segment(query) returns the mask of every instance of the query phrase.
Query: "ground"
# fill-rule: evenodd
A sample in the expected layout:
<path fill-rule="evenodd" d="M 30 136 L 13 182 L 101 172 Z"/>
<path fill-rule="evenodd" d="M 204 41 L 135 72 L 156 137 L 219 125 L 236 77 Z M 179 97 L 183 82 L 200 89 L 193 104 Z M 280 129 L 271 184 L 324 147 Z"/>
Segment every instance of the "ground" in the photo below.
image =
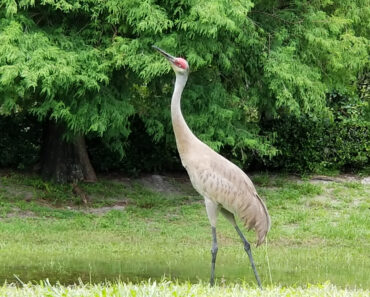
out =
<path fill-rule="evenodd" d="M 64 284 L 75 283 L 79 281 L 98 283 L 105 280 L 126 280 L 136 283 L 150 279 L 160 281 L 164 276 L 175 281 L 207 284 L 209 274 L 211 234 L 202 199 L 192 188 L 185 175 L 148 175 L 135 179 L 115 175 L 101 176 L 98 183 L 82 183 L 78 185 L 91 201 L 86 206 L 75 192 L 72 185 L 58 185 L 43 181 L 34 175 L 5 171 L 1 171 L 0 179 L 0 282 L 24 282 L 49 279 L 51 283 L 60 282 Z M 370 191 L 369 178 L 364 176 L 344 175 L 334 177 L 314 176 L 304 178 L 263 173 L 250 175 L 259 193 L 265 200 L 272 219 L 272 225 L 267 244 L 257 249 L 253 246 L 252 250 L 264 286 L 274 287 L 299 286 L 307 287 L 308 283 L 319 284 L 330 283 L 336 288 L 363 288 L 367 293 L 370 287 L 368 257 L 370 229 Z M 236 233 L 227 221 L 220 216 L 218 228 L 219 250 L 216 267 L 217 285 L 232 286 L 243 283 L 255 288 L 255 282 L 246 256 Z M 244 231 L 249 241 L 255 243 L 255 233 Z"/>
<path fill-rule="evenodd" d="M 125 185 L 127 187 L 134 187 L 134 185 L 140 185 L 152 191 L 172 197 L 178 195 L 198 195 L 192 187 L 190 181 L 185 173 L 181 174 L 169 174 L 165 175 L 153 174 L 148 174 L 135 178 L 131 178 L 119 175 L 106 175 L 100 176 L 100 180 L 110 181 L 116 183 Z M 365 185 L 370 185 L 370 177 L 354 175 L 355 174 L 343 174 L 335 176 L 313 175 L 306 181 L 312 184 L 345 183 L 355 182 Z M 95 214 L 102 215 L 112 210 L 123 210 L 129 201 L 129 197 L 120 195 L 115 197 L 110 197 L 113 204 L 109 206 L 97 206 L 91 207 L 91 205 L 77 206 L 74 204 L 64 206 L 68 209 L 73 209 Z M 0 179 L 0 186 L 9 193 L 15 196 L 22 196 L 25 201 L 29 201 L 37 199 L 37 194 L 34 189 L 34 185 L 25 185 L 19 184 L 15 188 L 13 184 L 10 185 L 2 184 Z M 275 187 L 269 185 L 275 180 L 282 177 L 279 175 L 269 175 L 264 177 L 264 174 L 256 173 L 249 176 L 253 178 L 259 179 L 261 184 L 272 189 Z M 14 208 L 12 212 L 7 213 L 6 217 L 30 217 L 34 216 L 33 212 Z M 303 180 L 296 176 L 284 176 L 286 180 L 297 182 L 301 182 Z M 49 200 L 38 200 L 38 204 L 56 207 Z M 0 171 L 0 176 L 5 177 L 10 176 L 15 172 L 2 170 L 4 171 Z M 99 200 L 100 194 L 94 192 L 89 195 L 92 201 Z M 318 200 L 326 198 L 322 197 L 317 197 Z M 264 178 L 269 180 L 263 181 Z"/>

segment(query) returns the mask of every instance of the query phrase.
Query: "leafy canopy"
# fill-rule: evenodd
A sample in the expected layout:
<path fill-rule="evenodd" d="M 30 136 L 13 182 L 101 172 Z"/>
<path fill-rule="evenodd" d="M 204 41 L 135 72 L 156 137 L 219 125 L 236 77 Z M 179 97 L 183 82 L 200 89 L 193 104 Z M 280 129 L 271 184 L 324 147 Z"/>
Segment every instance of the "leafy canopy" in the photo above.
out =
<path fill-rule="evenodd" d="M 287 1 L 265 0 L 228 1 L 224 0 L 207 1 L 189 0 L 175 1 L 133 0 L 79 0 L 75 1 L 59 0 L 0 0 L 0 114 L 10 114 L 22 110 L 34 114 L 41 120 L 49 118 L 66 123 L 70 134 L 81 133 L 102 136 L 110 147 L 124 153 L 124 141 L 130 133 L 130 122 L 134 115 L 143 121 L 146 131 L 154 141 L 166 141 L 169 150 L 175 147 L 170 123 L 169 100 L 172 90 L 173 74 L 167 62 L 151 50 L 151 45 L 156 44 L 172 54 L 186 57 L 191 67 L 190 79 L 183 100 L 184 114 L 190 126 L 200 138 L 216 149 L 224 149 L 246 161 L 251 152 L 270 157 L 279 152 L 273 145 L 276 134 L 261 130 L 263 121 L 288 115 L 299 116 L 304 114 L 314 117 L 331 117 L 331 112 L 327 102 L 327 95 L 335 91 L 346 97 L 356 97 L 360 74 L 368 70 L 370 8 L 365 0 L 346 1 Z"/>

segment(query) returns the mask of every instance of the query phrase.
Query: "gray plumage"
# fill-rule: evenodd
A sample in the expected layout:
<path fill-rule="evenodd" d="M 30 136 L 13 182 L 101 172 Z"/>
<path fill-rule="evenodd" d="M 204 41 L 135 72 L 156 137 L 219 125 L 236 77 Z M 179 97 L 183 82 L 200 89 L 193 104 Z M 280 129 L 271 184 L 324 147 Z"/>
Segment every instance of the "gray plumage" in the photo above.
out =
<path fill-rule="evenodd" d="M 259 197 L 253 184 L 249 178 L 241 169 L 213 150 L 197 138 L 189 128 L 184 119 L 181 110 L 181 95 L 187 81 L 189 71 L 189 67 L 187 61 L 181 58 L 175 58 L 157 47 L 153 46 L 156 49 L 169 61 L 176 74 L 176 79 L 175 86 L 171 102 L 171 118 L 177 146 L 182 163 L 186 170 L 190 178 L 192 184 L 198 193 L 204 197 L 207 213 L 212 229 L 213 242 L 212 247 L 212 255 L 211 286 L 214 282 L 214 273 L 217 250 L 218 250 L 216 234 L 216 230 L 217 218 L 219 211 L 232 223 L 244 243 L 244 247 L 248 255 L 259 286 L 261 285 L 253 260 L 249 244 L 236 224 L 233 214 L 237 214 L 247 228 L 255 230 L 258 238 L 257 245 L 259 245 L 263 242 L 270 227 L 270 219 L 266 206 L 260 197 Z"/>
<path fill-rule="evenodd" d="M 253 184 L 247 175 L 238 167 L 203 144 L 198 147 L 194 146 L 198 153 L 195 155 L 183 155 L 181 159 L 189 175 L 192 184 L 198 193 L 230 212 L 237 215 L 248 229 L 255 229 L 258 238 L 257 245 L 259 245 L 263 242 L 270 227 L 270 219 L 265 204 L 258 195 Z"/>

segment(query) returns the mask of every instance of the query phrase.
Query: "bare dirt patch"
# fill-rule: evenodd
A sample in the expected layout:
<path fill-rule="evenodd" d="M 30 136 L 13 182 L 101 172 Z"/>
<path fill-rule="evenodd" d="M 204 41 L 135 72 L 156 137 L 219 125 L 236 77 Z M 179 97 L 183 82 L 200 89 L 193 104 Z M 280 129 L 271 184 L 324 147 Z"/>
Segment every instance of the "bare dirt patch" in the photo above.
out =
<path fill-rule="evenodd" d="M 23 210 L 14 207 L 10 212 L 6 213 L 6 214 L 4 217 L 0 217 L 0 220 L 4 219 L 17 218 L 34 218 L 38 217 L 34 212 L 27 210 Z"/>
<path fill-rule="evenodd" d="M 338 183 L 351 182 L 360 182 L 363 184 L 370 184 L 370 177 L 360 177 L 356 175 L 348 174 L 341 174 L 343 175 L 333 176 L 335 177 L 329 176 L 319 175 L 315 175 L 310 178 L 310 182 L 313 183 L 327 183 L 334 182 Z"/>
<path fill-rule="evenodd" d="M 120 201 L 115 204 L 116 205 L 110 206 L 106 206 L 94 208 L 90 207 L 88 207 L 77 209 L 85 213 L 93 214 L 101 216 L 113 210 L 122 211 L 126 208 L 127 204 L 127 201 Z"/>

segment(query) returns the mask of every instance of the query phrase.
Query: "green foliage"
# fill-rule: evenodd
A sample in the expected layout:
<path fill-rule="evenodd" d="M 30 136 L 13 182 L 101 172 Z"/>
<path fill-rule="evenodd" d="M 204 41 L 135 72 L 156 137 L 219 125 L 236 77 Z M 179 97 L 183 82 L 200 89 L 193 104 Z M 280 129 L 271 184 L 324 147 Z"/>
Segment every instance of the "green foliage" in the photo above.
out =
<path fill-rule="evenodd" d="M 116 0 L 101 1 L 89 0 L 68 1 L 0 0 L 0 115 L 12 115 L 22 112 L 34 115 L 41 121 L 50 118 L 67 124 L 67 137 L 80 132 L 94 139 L 99 139 L 99 146 L 114 152 L 112 162 L 134 151 L 137 145 L 129 135 L 135 131 L 140 131 L 142 141 L 157 147 L 155 153 L 162 151 L 169 152 L 160 161 L 140 161 L 146 149 L 144 143 L 129 166 L 133 171 L 162 168 L 176 158 L 175 144 L 170 122 L 169 101 L 172 90 L 173 73 L 167 62 L 151 49 L 151 45 L 156 44 L 174 55 L 186 56 L 191 68 L 190 79 L 183 98 L 184 114 L 191 128 L 203 141 L 246 166 L 256 158 L 269 160 L 285 149 L 283 142 L 276 139 L 282 135 L 279 129 L 265 130 L 266 123 L 276 118 L 289 129 L 295 130 L 295 119 L 300 119 L 301 131 L 314 129 L 315 124 L 336 116 L 326 99 L 329 93 L 339 93 L 344 98 L 359 98 L 366 102 L 364 94 L 358 87 L 369 66 L 369 28 L 370 10 L 366 0 L 324 1 L 278 1 L 274 0 L 240 1 L 186 1 Z M 332 146 L 336 146 L 366 132 L 367 121 L 360 123 L 343 120 L 342 134 Z M 364 150 L 355 144 L 344 145 L 337 166 L 346 166 L 354 157 L 356 166 L 366 163 L 363 156 L 353 156 L 352 152 L 357 149 Z M 318 154 L 300 167 L 312 168 L 307 162 L 337 162 L 335 158 L 324 159 Z M 361 103 L 358 110 L 369 109 L 368 105 Z M 139 121 L 145 127 L 133 128 Z"/>
<path fill-rule="evenodd" d="M 319 172 L 336 169 L 343 170 L 358 170 L 370 165 L 370 123 L 366 117 L 366 108 L 364 107 L 367 103 L 357 99 L 348 99 L 333 92 L 329 97 L 329 106 L 334 116 L 334 120 L 326 119 L 316 119 L 306 116 L 283 118 L 274 122 L 270 122 L 266 129 L 270 129 L 277 134 L 275 145 L 280 149 L 279 155 L 275 158 L 263 160 L 268 167 L 282 168 L 292 172 L 302 173 L 303 172 Z"/>
<path fill-rule="evenodd" d="M 293 1 L 288 4 L 280 4 L 276 1 L 257 1 L 256 9 L 252 12 L 256 22 L 269 37 L 268 50 L 268 57 L 264 66 L 265 76 L 265 83 L 268 87 L 270 95 L 268 99 L 275 99 L 275 107 L 281 108 L 298 116 L 301 112 L 314 114 L 318 116 L 326 110 L 326 94 L 334 90 L 344 95 L 356 95 L 356 87 L 357 75 L 368 63 L 368 36 L 357 34 L 352 26 L 354 21 L 351 15 L 363 9 L 361 18 L 357 18 L 357 22 L 365 21 L 364 16 L 370 17 L 370 12 L 365 1 L 343 1 L 335 3 L 325 4 L 319 2 L 314 4 L 298 1 Z M 263 9 L 268 2 L 271 8 Z"/>
<path fill-rule="evenodd" d="M 25 2 L 19 4 L 19 12 L 7 18 L 1 18 L 0 25 L 1 30 L 0 41 L 0 97 L 0 114 L 13 114 L 19 111 L 26 111 L 36 116 L 40 121 L 49 118 L 67 123 L 70 133 L 94 133 L 105 136 L 109 140 L 113 137 L 119 135 L 127 136 L 129 132 L 127 117 L 134 112 L 132 107 L 124 98 L 124 93 L 120 91 L 120 86 L 114 87 L 114 80 L 110 77 L 113 69 L 108 56 L 103 50 L 90 44 L 79 35 L 77 31 L 66 28 L 58 23 L 57 13 L 51 16 L 50 23 L 43 24 L 45 15 L 51 12 L 46 7 L 43 11 L 43 4 L 39 8 L 33 3 L 28 3 L 36 12 L 22 12 Z M 60 4 L 59 9 L 69 10 L 69 6 Z"/>

